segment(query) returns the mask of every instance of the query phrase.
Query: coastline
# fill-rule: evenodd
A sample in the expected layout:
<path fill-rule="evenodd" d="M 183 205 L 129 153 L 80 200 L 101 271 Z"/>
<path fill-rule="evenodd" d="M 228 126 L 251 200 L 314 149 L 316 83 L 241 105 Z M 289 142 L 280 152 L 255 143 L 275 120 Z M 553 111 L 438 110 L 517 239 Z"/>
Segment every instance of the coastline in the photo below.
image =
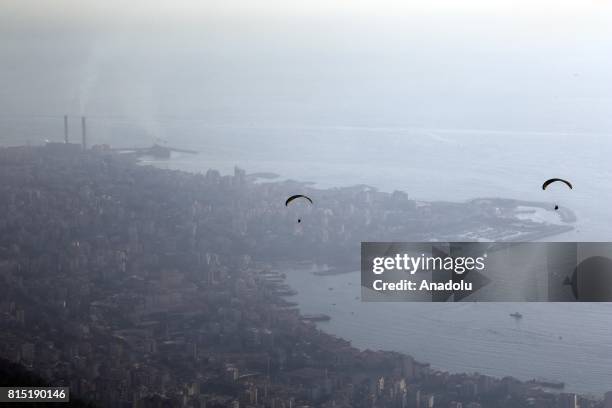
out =
<path fill-rule="evenodd" d="M 246 202 L 251 198 L 253 191 L 249 185 L 244 183 L 241 172 L 237 171 L 235 176 L 217 179 L 213 173 L 207 180 L 204 176 L 160 169 L 146 168 L 137 169 L 127 162 L 113 155 L 108 156 L 88 152 L 75 159 L 71 156 L 64 156 L 62 152 L 58 153 L 42 148 L 26 148 L 20 151 L 0 152 L 3 164 L 15 174 L 19 173 L 23 168 L 34 169 L 42 165 L 48 170 L 54 170 L 35 174 L 43 181 L 50 177 L 56 177 L 54 172 L 59 170 L 72 174 L 69 170 L 77 169 L 82 180 L 88 181 L 91 185 L 96 186 L 90 182 L 99 178 L 101 174 L 94 172 L 85 172 L 84 169 L 96 169 L 106 177 L 112 174 L 106 181 L 109 185 L 103 187 L 112 190 L 112 195 L 107 193 L 102 194 L 94 189 L 79 196 L 79 200 L 86 200 L 92 196 L 109 197 L 101 201 L 120 217 L 138 216 L 124 209 L 126 201 L 136 208 L 141 204 L 142 197 L 134 191 L 133 176 L 141 179 L 147 184 L 156 188 L 145 192 L 152 197 L 163 197 L 173 216 L 188 226 L 197 219 L 184 207 L 191 205 L 191 201 L 185 203 L 181 196 L 193 198 L 192 194 L 203 194 L 198 188 L 204 183 L 210 191 L 225 191 L 222 187 L 226 185 L 231 194 L 241 194 Z M 308 345 L 301 345 L 305 337 L 316 349 L 317 353 L 343 353 L 345 360 L 329 365 L 330 374 L 341 376 L 347 375 L 345 369 L 359 367 L 362 372 L 374 378 L 378 375 L 386 376 L 393 381 L 401 381 L 395 372 L 401 362 L 404 366 L 399 372 L 411 379 L 415 387 L 433 386 L 432 379 L 442 375 L 445 379 L 445 386 L 449 384 L 459 384 L 468 381 L 479 381 L 483 378 L 495 385 L 494 389 L 496 393 L 504 389 L 505 384 L 512 383 L 523 390 L 515 398 L 524 398 L 527 392 L 532 392 L 533 388 L 523 382 L 510 378 L 501 379 L 477 374 L 449 374 L 445 372 L 431 369 L 429 364 L 419 363 L 407 354 L 387 351 L 373 352 L 369 350 L 360 350 L 351 346 L 348 341 L 320 332 L 314 324 L 301 321 L 298 316 L 297 322 L 289 319 L 286 327 L 282 325 L 278 328 L 284 336 L 288 336 L 294 346 L 309 350 Z M 271 300 L 276 300 L 279 305 L 286 304 L 279 310 L 271 309 L 274 313 L 285 318 L 295 315 L 294 309 L 280 298 L 289 288 L 280 286 L 281 292 L 277 292 L 280 282 L 264 283 L 262 288 L 258 285 L 263 281 L 258 271 L 270 266 L 272 262 L 248 261 L 250 268 L 244 269 L 219 265 L 215 267 L 212 274 L 209 278 L 208 286 L 202 286 L 201 290 L 210 293 L 211 298 L 222 300 L 218 295 L 220 289 L 229 293 L 248 293 L 248 286 L 233 285 L 230 278 L 232 270 L 236 268 L 237 279 L 244 282 L 255 282 L 255 291 L 265 298 L 270 288 L 266 285 L 271 284 L 273 288 Z M 113 309 L 114 305 L 110 297 L 106 302 L 93 302 L 92 305 L 102 320 L 102 311 Z M 186 299 L 191 299 L 196 293 L 190 285 L 183 287 L 179 285 L 180 295 Z M 160 234 L 165 239 L 171 239 L 165 245 L 171 249 L 177 247 L 172 242 L 174 229 L 167 229 L 168 235 Z M 183 281 L 175 276 L 178 272 L 172 272 L 169 277 L 161 277 L 177 284 Z M 167 262 L 179 259 L 175 252 L 170 251 L 164 258 Z M 227 256 L 221 258 L 236 263 L 236 254 L 229 251 Z M 106 325 L 100 325 L 94 330 L 106 334 L 110 334 Z M 139 275 L 133 275 L 138 279 L 130 281 L 132 285 L 138 286 L 143 277 Z M 326 357 L 316 362 L 327 368 L 330 363 Z M 141 309 L 130 318 L 137 319 L 146 316 Z M 205 217 L 208 211 L 205 206 L 200 206 L 200 217 Z M 450 204 L 446 203 L 441 206 L 454 208 L 461 207 L 461 204 Z M 167 187 L 170 191 L 178 194 L 175 196 L 162 194 Z M 254 327 L 258 332 L 267 333 L 268 328 L 262 327 Z M 215 251 L 229 250 L 226 245 L 219 245 Z M 60 191 L 65 194 L 64 190 L 50 189 L 49 194 L 56 194 Z M 243 298 L 235 297 L 236 302 L 246 302 L 249 297 Z M 69 186 L 74 185 L 76 189 L 81 188 L 72 180 L 68 180 Z M 124 222 L 116 223 L 116 228 L 126 227 Z M 129 277 L 118 274 L 119 282 Z M 266 309 L 271 306 L 265 303 L 257 306 Z M 149 197 L 151 208 L 156 208 L 153 200 Z M 102 222 L 97 228 L 104 228 L 109 227 Z M 278 204 L 280 215 L 284 210 L 282 205 Z M 168 347 L 172 346 L 176 340 L 169 340 Z M 386 194 L 378 197 L 389 199 L 390 195 Z M 331 192 L 318 190 L 322 194 L 331 194 Z M 111 198 L 125 195 L 127 199 Z M 250 303 L 246 303 L 242 305 L 248 310 Z M 111 281 L 104 280 L 108 286 L 114 283 Z M 116 290 L 125 290 L 123 286 L 118 286 Z M 152 307 L 151 311 L 157 312 L 158 307 Z M 175 320 L 179 317 L 172 315 L 171 319 Z M 36 195 L 32 195 L 31 200 L 36 200 Z M 434 207 L 441 204 L 426 204 Z M 149 323 L 148 319 L 138 324 Z M 18 182 L 14 188 L 21 188 Z M 190 313 L 186 313 L 184 317 L 189 318 Z M 224 210 L 224 206 L 219 206 L 220 211 Z M 162 284 L 159 289 L 166 290 Z M 86 336 L 90 336 L 88 327 Z M 400 198 L 400 203 L 407 202 Z M 121 336 L 128 335 L 122 331 Z M 142 307 L 148 307 L 145 302 Z M 278 187 L 283 187 L 282 182 Z M 291 227 L 295 227 L 293 221 Z M 123 295 L 129 295 L 129 291 Z M 170 301 L 175 298 L 169 297 Z M 161 213 L 167 215 L 165 211 Z"/>
<path fill-rule="evenodd" d="M 536 304 L 498 303 L 489 304 L 455 303 L 364 303 L 358 290 L 360 274 L 315 276 L 307 269 L 296 268 L 292 272 L 283 267 L 289 284 L 298 290 L 298 294 L 289 299 L 296 302 L 303 313 L 328 313 L 332 320 L 316 325 L 322 330 L 332 335 L 346 337 L 360 350 L 375 349 L 391 350 L 412 356 L 418 360 L 428 362 L 434 370 L 456 374 L 476 372 L 500 378 L 512 376 L 525 383 L 543 378 L 552 383 L 565 381 L 565 388 L 550 390 L 554 392 L 576 392 L 599 400 L 607 390 L 605 379 L 589 385 L 589 378 L 579 379 L 570 374 L 558 376 L 561 370 L 557 366 L 554 373 L 542 368 L 545 362 L 557 362 L 562 353 L 552 353 L 553 347 L 567 348 L 568 344 L 575 344 L 581 336 L 567 336 L 562 325 L 540 322 L 541 318 L 547 319 L 573 311 L 568 318 L 573 319 L 583 316 L 580 311 L 585 312 L 583 305 Z M 466 342 L 466 348 L 455 348 L 462 358 L 452 361 L 449 347 L 460 342 Z M 523 322 L 516 322 L 508 315 L 518 310 L 523 313 Z M 588 361 L 574 366 L 569 359 L 565 363 L 579 371 L 588 367 Z M 532 367 L 523 364 L 539 356 L 543 363 Z M 488 354 L 496 351 L 505 357 L 488 358 Z M 538 353 L 539 348 L 549 348 L 551 353 Z M 516 367 L 508 366 L 508 361 L 517 363 Z M 435 340 L 428 340 L 428 329 Z M 455 319 L 459 319 L 450 325 L 445 322 Z M 590 352 L 602 353 L 599 348 Z M 597 366 L 597 371 L 602 370 L 604 366 Z M 482 361 L 477 357 L 483 352 Z M 333 287 L 334 291 L 328 291 L 328 287 Z M 441 342 L 438 337 L 447 339 Z M 501 347 L 496 346 L 502 340 Z"/>

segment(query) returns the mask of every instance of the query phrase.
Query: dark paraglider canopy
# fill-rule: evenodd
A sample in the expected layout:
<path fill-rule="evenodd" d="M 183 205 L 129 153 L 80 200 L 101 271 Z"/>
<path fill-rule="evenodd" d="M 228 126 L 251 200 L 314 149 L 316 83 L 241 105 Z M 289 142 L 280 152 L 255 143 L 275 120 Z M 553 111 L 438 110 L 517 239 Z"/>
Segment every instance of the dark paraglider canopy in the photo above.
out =
<path fill-rule="evenodd" d="M 574 189 L 573 188 L 572 184 L 568 181 L 563 179 L 557 178 L 553 178 L 548 180 L 543 183 L 542 188 L 544 190 L 551 184 L 555 182 L 560 182 L 565 183 L 570 189 Z"/>
<path fill-rule="evenodd" d="M 299 195 L 294 195 L 290 197 L 287 199 L 285 204 L 286 206 L 292 201 L 298 198 L 304 198 L 308 200 L 312 205 L 313 203 L 313 202 L 309 197 L 304 195 L 301 195 L 297 194 Z"/>

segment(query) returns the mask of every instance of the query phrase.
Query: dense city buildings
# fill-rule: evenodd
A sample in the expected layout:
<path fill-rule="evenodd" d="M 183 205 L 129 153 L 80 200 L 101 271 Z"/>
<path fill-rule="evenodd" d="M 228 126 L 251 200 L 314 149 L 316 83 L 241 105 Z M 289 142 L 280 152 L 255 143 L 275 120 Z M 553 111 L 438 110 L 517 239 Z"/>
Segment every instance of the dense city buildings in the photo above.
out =
<path fill-rule="evenodd" d="M 473 233 L 496 239 L 512 236 L 536 237 L 556 233 L 567 227 L 543 225 L 515 217 L 518 202 L 510 200 L 478 200 L 461 204 L 416 202 L 400 191 L 389 195 L 365 186 L 320 191 L 298 182 L 263 182 L 237 168 L 233 175 L 221 175 L 212 169 L 205 174 L 191 174 L 138 165 L 133 159 L 103 149 L 82 151 L 70 145 L 52 144 L 42 147 L 0 148 L 0 357 L 29 370 L 53 385 L 68 385 L 73 395 L 101 407 L 266 407 L 277 408 L 318 407 L 477 408 L 481 407 L 594 408 L 610 407 L 610 395 L 603 402 L 573 394 L 548 391 L 542 384 L 476 374 L 449 374 L 400 353 L 354 349 L 349 342 L 322 332 L 283 295 L 292 294 L 277 266 L 290 261 L 315 262 L 339 268 L 358 264 L 359 241 L 469 238 Z M 297 192 L 310 194 L 318 205 L 299 208 L 304 222 L 296 223 L 298 208 L 285 207 L 285 198 Z"/>

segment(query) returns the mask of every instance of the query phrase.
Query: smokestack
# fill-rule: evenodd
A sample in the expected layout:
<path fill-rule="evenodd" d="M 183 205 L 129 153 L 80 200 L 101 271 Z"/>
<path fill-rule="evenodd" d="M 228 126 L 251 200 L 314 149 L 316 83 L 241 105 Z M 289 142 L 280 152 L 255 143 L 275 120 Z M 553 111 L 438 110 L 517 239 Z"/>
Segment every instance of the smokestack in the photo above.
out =
<path fill-rule="evenodd" d="M 64 115 L 64 139 L 66 144 L 68 144 L 68 116 L 66 115 Z"/>
<path fill-rule="evenodd" d="M 87 149 L 86 136 L 86 118 L 87 117 L 83 116 L 81 121 L 82 127 L 82 149 L 85 150 Z"/>

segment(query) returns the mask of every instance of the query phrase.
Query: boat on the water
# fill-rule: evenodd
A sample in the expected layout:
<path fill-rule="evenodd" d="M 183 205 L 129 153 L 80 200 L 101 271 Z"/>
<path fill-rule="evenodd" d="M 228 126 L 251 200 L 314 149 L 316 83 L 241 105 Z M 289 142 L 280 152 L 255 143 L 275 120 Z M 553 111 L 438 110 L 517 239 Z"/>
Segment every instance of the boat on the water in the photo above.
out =
<path fill-rule="evenodd" d="M 510 316 L 516 319 L 520 319 L 524 316 L 522 314 L 518 312 L 513 312 L 515 313 L 511 313 Z"/>

